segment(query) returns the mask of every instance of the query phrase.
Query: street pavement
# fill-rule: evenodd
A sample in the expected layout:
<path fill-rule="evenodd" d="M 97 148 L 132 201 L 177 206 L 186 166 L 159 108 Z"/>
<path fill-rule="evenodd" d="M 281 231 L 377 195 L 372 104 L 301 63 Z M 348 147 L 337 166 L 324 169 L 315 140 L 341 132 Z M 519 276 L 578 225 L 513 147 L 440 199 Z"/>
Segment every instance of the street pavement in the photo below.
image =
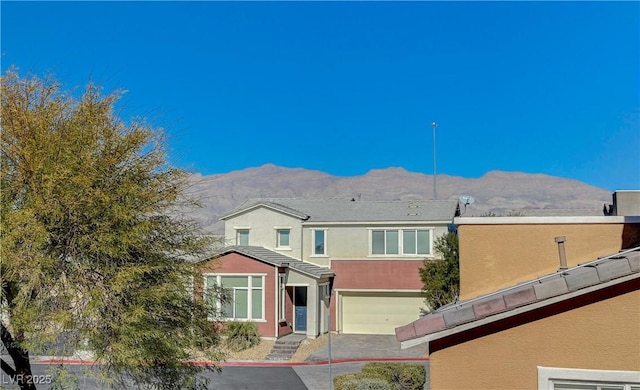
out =
<path fill-rule="evenodd" d="M 330 390 L 333 376 L 344 374 L 359 372 L 368 361 L 392 361 L 424 364 L 427 372 L 425 389 L 429 389 L 429 362 L 426 358 L 426 346 L 419 346 L 404 350 L 400 350 L 400 344 L 393 336 L 371 335 L 331 335 L 331 346 L 327 343 L 311 354 L 305 363 L 274 362 L 227 362 L 220 373 L 212 372 L 206 374 L 212 382 L 210 388 L 224 390 L 257 389 L 318 390 Z M 79 389 L 94 390 L 104 389 L 89 375 L 85 375 L 86 370 L 91 369 L 90 365 L 77 364 L 68 366 L 78 378 Z M 54 366 L 54 362 L 33 364 L 34 374 L 46 379 L 47 370 Z M 14 389 L 18 387 L 11 384 L 9 378 L 2 374 L 0 388 Z M 44 384 L 37 389 L 46 389 L 51 387 Z M 329 347 L 331 351 L 331 364 L 329 364 Z"/>
<path fill-rule="evenodd" d="M 210 372 L 202 374 L 210 380 L 209 389 L 230 390 L 263 389 L 273 389 L 304 390 L 309 389 L 297 374 L 291 366 L 270 367 L 236 366 L 223 367 L 222 373 Z M 97 390 L 108 389 L 108 387 L 95 381 L 95 372 L 92 374 L 86 371 L 95 371 L 90 365 L 71 364 L 65 367 L 73 374 L 67 378 L 75 379 L 78 388 L 82 390 Z M 33 378 L 38 382 L 37 390 L 51 389 L 53 380 L 50 370 L 54 368 L 55 364 L 45 364 L 37 363 L 32 365 Z M 0 389 L 19 389 L 18 385 L 12 382 L 10 378 L 4 374 L 0 374 Z"/>

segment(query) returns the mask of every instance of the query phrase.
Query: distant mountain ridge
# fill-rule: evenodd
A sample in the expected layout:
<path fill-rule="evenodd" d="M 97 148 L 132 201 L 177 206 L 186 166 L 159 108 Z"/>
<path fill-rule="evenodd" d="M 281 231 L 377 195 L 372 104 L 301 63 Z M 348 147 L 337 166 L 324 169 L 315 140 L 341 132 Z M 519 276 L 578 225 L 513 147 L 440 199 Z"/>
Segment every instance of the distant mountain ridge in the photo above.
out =
<path fill-rule="evenodd" d="M 403 168 L 394 167 L 383 169 L 374 169 L 363 175 L 346 177 L 335 176 L 319 171 L 300 168 L 286 168 L 270 164 L 259 167 L 243 169 L 223 174 L 206 175 L 194 174 L 190 177 L 191 185 L 189 192 L 198 199 L 203 207 L 187 213 L 198 221 L 205 230 L 215 234 L 223 234 L 223 223 L 219 221 L 219 216 L 237 207 L 247 199 L 263 197 L 278 198 L 353 198 L 357 200 L 408 200 L 433 198 L 433 176 L 408 171 Z M 611 192 L 579 181 L 546 175 L 494 170 L 477 179 L 437 174 L 437 196 L 440 200 L 457 199 L 462 195 L 469 195 L 475 198 L 475 203 L 466 207 L 465 216 L 477 216 L 491 212 L 499 215 L 510 212 L 526 215 L 549 215 L 567 213 L 574 215 L 602 215 L 603 204 L 611 202 Z"/>

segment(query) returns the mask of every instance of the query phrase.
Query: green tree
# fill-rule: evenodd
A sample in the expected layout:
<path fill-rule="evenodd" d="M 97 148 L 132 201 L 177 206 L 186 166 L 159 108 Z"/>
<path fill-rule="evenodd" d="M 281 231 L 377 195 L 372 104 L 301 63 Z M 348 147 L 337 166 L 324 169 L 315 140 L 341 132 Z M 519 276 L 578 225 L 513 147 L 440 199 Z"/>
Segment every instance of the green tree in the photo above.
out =
<path fill-rule="evenodd" d="M 428 309 L 424 312 L 429 312 L 449 303 L 455 301 L 459 293 L 459 258 L 458 237 L 457 233 L 450 232 L 436 239 L 434 245 L 435 252 L 440 255 L 440 260 L 425 260 L 423 267 L 418 270 L 423 284 L 422 292 L 425 298 L 425 303 Z"/>
<path fill-rule="evenodd" d="M 30 354 L 42 352 L 45 345 L 58 341 L 66 354 L 80 349 L 90 351 L 101 368 L 100 379 L 112 388 L 200 388 L 206 386 L 199 372 L 206 369 L 187 362 L 200 352 L 213 362 L 220 360 L 216 327 L 206 319 L 213 313 L 206 300 L 194 299 L 191 288 L 194 272 L 186 258 L 202 254 L 210 243 L 194 224 L 177 210 L 193 203 L 183 194 L 187 184 L 187 173 L 167 165 L 163 132 L 139 120 L 124 121 L 113 112 L 119 94 L 102 95 L 98 86 L 89 85 L 78 98 L 61 90 L 60 84 L 51 78 L 20 77 L 15 70 L 8 70 L 1 78 L 0 230 L 0 260 L 2 318 L 1 338 L 13 363 L 1 359 L 2 370 L 13 380 L 26 379 L 31 374 Z M 21 389 L 35 389 L 34 385 L 22 381 Z"/>

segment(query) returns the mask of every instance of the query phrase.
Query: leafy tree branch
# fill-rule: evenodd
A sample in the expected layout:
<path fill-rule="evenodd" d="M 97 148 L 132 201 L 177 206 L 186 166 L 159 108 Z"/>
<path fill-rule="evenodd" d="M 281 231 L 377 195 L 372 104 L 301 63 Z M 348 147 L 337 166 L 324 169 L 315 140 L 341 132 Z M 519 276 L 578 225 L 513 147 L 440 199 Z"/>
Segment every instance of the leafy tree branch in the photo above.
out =
<path fill-rule="evenodd" d="M 167 164 L 164 133 L 139 119 L 126 122 L 114 113 L 119 94 L 103 95 L 99 86 L 89 84 L 79 98 L 64 90 L 54 78 L 20 77 L 13 68 L 1 76 L 2 134 L 0 141 L 0 270 L 2 290 L 2 340 L 13 362 L 2 361 L 2 369 L 9 375 L 30 374 L 29 352 L 38 353 L 47 345 L 57 341 L 69 352 L 81 347 L 91 352 L 104 370 L 105 385 L 127 388 L 138 386 L 162 389 L 205 388 L 206 384 L 196 374 L 205 368 L 187 364 L 198 350 L 213 362 L 219 360 L 217 327 L 207 319 L 214 310 L 207 300 L 194 299 L 190 286 L 195 275 L 193 265 L 183 259 L 201 256 L 211 244 L 194 223 L 178 211 L 196 203 L 185 195 L 188 174 Z"/>

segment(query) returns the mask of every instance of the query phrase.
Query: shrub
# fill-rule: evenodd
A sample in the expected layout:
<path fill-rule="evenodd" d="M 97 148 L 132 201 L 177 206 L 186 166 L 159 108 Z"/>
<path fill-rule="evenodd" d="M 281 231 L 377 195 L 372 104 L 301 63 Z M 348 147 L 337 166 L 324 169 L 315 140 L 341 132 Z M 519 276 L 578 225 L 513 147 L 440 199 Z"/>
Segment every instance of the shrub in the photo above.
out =
<path fill-rule="evenodd" d="M 395 390 L 422 390 L 426 381 L 426 370 L 423 364 L 405 363 L 372 362 L 366 364 L 360 373 L 354 373 L 339 375 L 335 377 L 333 381 L 335 390 L 382 390 L 386 389 Z"/>
<path fill-rule="evenodd" d="M 426 370 L 423 364 L 400 363 L 372 362 L 366 364 L 363 368 L 361 374 L 366 377 L 381 378 L 392 384 L 394 389 L 403 390 L 414 390 L 423 389 L 426 379 Z"/>
<path fill-rule="evenodd" d="M 260 344 L 261 340 L 257 326 L 251 322 L 227 322 L 223 330 L 223 334 L 226 338 L 225 343 L 227 347 L 232 351 L 241 351 Z"/>
<path fill-rule="evenodd" d="M 353 379 L 346 381 L 343 390 L 392 390 L 392 388 L 386 380 L 379 378 L 360 378 L 358 379 Z"/>
<path fill-rule="evenodd" d="M 334 390 L 344 390 L 345 388 L 345 383 L 349 381 L 357 378 L 359 374 L 357 373 L 351 373 L 347 374 L 337 375 L 333 377 L 333 384 Z"/>
<path fill-rule="evenodd" d="M 393 388 L 389 382 L 382 378 L 376 377 L 372 377 L 363 373 L 351 373 L 349 374 L 338 375 L 333 378 L 334 390 L 392 390 Z"/>

